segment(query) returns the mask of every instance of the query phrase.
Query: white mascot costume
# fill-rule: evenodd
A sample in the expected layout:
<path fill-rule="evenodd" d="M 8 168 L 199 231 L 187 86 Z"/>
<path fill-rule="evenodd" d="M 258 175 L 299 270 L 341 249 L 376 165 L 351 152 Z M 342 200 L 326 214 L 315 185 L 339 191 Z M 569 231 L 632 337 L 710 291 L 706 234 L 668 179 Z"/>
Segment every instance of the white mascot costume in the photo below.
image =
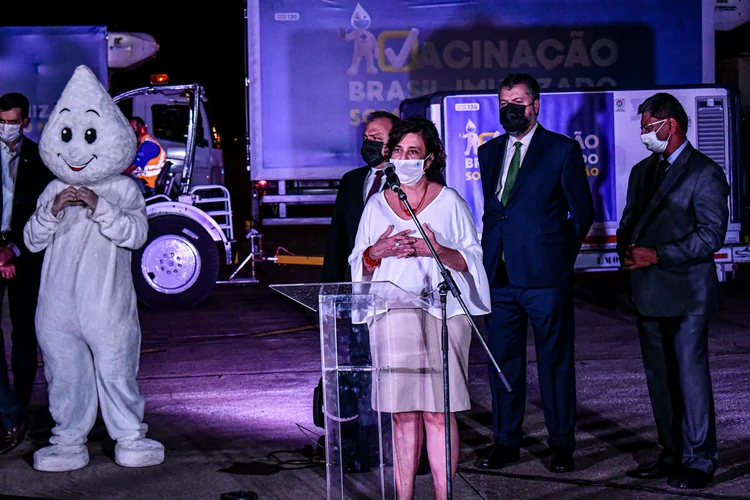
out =
<path fill-rule="evenodd" d="M 80 469 L 88 464 L 87 437 L 96 420 L 98 399 L 109 436 L 116 441 L 115 460 L 120 466 L 137 467 L 156 465 L 164 460 L 164 448 L 160 443 L 145 438 L 147 427 L 143 422 L 145 399 L 140 395 L 136 377 L 139 364 L 141 334 L 131 271 L 131 252 L 146 243 L 148 226 L 144 197 L 133 180 L 121 174 L 131 163 L 136 153 L 136 137 L 128 121 L 90 69 L 79 65 L 52 111 L 41 137 L 39 147 L 42 160 L 56 176 L 39 197 L 36 211 L 24 228 L 24 242 L 33 253 L 46 249 L 36 320 L 38 341 L 43 354 L 45 375 L 48 382 L 49 410 L 57 425 L 52 430 L 51 445 L 34 452 L 34 468 L 41 471 L 59 472 Z"/>

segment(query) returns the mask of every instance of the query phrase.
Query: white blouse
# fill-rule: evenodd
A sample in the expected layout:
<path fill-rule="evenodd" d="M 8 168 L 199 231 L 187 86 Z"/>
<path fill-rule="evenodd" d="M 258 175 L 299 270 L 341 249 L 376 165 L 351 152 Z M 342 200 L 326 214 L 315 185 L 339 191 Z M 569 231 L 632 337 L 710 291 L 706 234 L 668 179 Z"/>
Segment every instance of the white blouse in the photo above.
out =
<path fill-rule="evenodd" d="M 442 280 L 439 268 L 432 256 L 399 258 L 385 257 L 371 275 L 364 276 L 363 252 L 370 246 L 374 244 L 390 225 L 394 225 L 391 235 L 407 229 L 413 229 L 409 236 L 422 238 L 412 219 L 406 220 L 399 217 L 388 204 L 385 198 L 385 192 L 381 191 L 370 198 L 365 207 L 360 222 L 353 251 L 349 258 L 353 282 L 372 281 L 389 281 L 416 295 L 430 294 L 425 300 L 431 304 L 427 311 L 437 318 L 441 318 L 440 301 L 437 289 Z M 483 252 L 477 234 L 472 214 L 465 200 L 452 188 L 444 187 L 438 196 L 416 215 L 420 222 L 427 225 L 433 232 L 439 244 L 459 251 L 467 263 L 468 271 L 460 272 L 446 266 L 455 280 L 470 314 L 481 315 L 490 313 L 490 296 L 488 279 L 482 262 Z M 463 310 L 452 294 L 448 291 L 446 309 L 448 317 L 463 314 Z"/>

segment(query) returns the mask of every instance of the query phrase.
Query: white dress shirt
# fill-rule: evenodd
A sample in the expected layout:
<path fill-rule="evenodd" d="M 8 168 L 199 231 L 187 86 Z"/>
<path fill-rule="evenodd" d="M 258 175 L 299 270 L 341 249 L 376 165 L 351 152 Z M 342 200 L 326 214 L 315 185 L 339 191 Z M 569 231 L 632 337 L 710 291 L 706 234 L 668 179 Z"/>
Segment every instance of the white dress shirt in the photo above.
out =
<path fill-rule="evenodd" d="M 382 169 L 375 168 L 371 168 L 366 177 L 364 185 L 363 194 L 363 200 L 367 203 L 367 196 L 375 180 L 375 175 L 377 171 Z M 383 174 L 381 178 L 381 183 L 379 191 L 382 191 L 385 185 L 385 174 Z"/>
<path fill-rule="evenodd" d="M 520 141 L 510 134 L 508 137 L 502 173 L 498 182 L 496 193 L 498 199 L 502 199 L 503 192 L 506 182 L 511 161 L 515 152 L 515 142 L 521 142 L 522 145 L 520 149 L 521 159 L 521 164 L 522 164 L 533 136 L 538 127 L 538 123 L 536 123 L 529 133 L 524 136 Z"/>
<path fill-rule="evenodd" d="M 689 142 L 687 139 L 666 159 L 670 166 L 674 163 L 679 156 L 686 147 Z M 660 159 L 664 160 L 664 155 L 660 153 Z M 667 169 L 668 170 L 669 166 Z"/>
<path fill-rule="evenodd" d="M 20 156 L 20 152 L 23 138 L 12 149 L 4 142 L 0 140 L 0 154 L 2 174 L 2 199 L 3 203 L 2 212 L 2 219 L 0 231 L 5 232 L 11 230 L 11 223 L 15 183 L 17 175 Z"/>

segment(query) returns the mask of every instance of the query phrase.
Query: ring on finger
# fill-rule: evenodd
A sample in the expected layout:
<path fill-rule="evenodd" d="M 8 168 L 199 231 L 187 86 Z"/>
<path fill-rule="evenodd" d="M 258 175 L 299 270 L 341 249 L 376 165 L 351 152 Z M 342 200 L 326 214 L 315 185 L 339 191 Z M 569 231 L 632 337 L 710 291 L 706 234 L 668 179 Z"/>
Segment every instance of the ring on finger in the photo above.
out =
<path fill-rule="evenodd" d="M 399 245 L 400 247 L 400 241 L 395 241 L 394 246 L 398 247 Z"/>

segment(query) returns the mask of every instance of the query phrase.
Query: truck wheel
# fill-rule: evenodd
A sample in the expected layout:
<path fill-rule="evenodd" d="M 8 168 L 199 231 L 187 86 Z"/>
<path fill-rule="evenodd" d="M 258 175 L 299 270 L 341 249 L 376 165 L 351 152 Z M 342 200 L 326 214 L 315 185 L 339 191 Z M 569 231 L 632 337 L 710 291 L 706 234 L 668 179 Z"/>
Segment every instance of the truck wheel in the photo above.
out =
<path fill-rule="evenodd" d="M 219 259 L 217 246 L 207 231 L 197 222 L 186 217 L 169 215 L 156 217 L 149 220 L 149 236 L 144 246 L 132 255 L 132 270 L 135 289 L 138 299 L 145 305 L 151 308 L 192 308 L 205 299 L 215 286 L 219 270 Z"/>

